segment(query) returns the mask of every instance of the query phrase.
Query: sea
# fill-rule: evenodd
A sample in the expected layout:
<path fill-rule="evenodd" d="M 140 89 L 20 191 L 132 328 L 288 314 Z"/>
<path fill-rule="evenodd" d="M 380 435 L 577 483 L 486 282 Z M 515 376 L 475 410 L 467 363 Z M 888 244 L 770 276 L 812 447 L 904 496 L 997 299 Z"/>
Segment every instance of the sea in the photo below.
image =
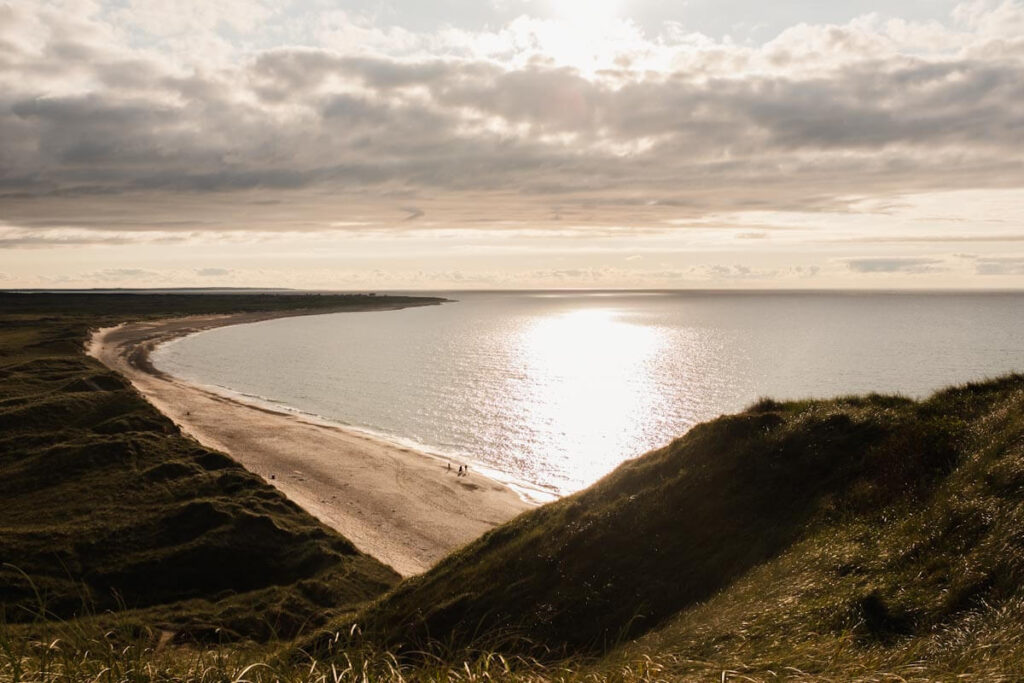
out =
<path fill-rule="evenodd" d="M 281 410 L 306 414 L 441 456 L 494 476 L 543 501 L 587 487 L 624 461 L 671 442 L 698 423 L 743 409 L 761 398 L 796 399 L 876 392 L 922 398 L 946 386 L 1024 371 L 1024 293 L 904 292 L 553 291 L 533 292 L 431 292 L 452 300 L 439 306 L 286 318 L 214 329 L 169 342 L 152 354 L 156 367 L 175 376 Z"/>

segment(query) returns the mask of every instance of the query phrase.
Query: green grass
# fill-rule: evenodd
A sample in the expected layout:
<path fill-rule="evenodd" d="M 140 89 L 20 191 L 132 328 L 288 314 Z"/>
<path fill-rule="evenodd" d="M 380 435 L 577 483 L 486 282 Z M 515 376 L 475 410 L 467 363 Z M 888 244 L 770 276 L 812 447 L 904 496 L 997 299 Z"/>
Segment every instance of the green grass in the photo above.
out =
<path fill-rule="evenodd" d="M 590 489 L 519 517 L 451 556 L 427 573 L 406 581 L 353 619 L 376 642 L 401 652 L 440 642 L 452 649 L 491 639 L 498 651 L 526 653 L 553 662 L 566 655 L 670 658 L 676 675 L 700 677 L 727 669 L 764 678 L 787 671 L 842 680 L 884 671 L 931 676 L 975 673 L 981 679 L 1022 667 L 1024 545 L 1024 379 L 1014 377 L 947 390 L 919 403 L 902 397 L 873 396 L 786 403 L 763 401 L 745 412 L 703 424 L 670 445 L 624 465 Z"/>
<path fill-rule="evenodd" d="M 157 624 L 195 638 L 268 638 L 274 635 L 294 635 L 310 625 L 322 623 L 329 612 L 351 608 L 396 584 L 399 576 L 388 567 L 363 554 L 229 458 L 198 445 L 140 397 L 122 378 L 81 352 L 90 328 L 146 317 L 270 310 L 355 310 L 437 302 L 427 299 L 355 296 L 0 294 L 0 615 L 8 623 L 35 619 L 39 594 L 51 616 L 66 618 L 118 609 L 136 613 L 138 623 Z"/>
<path fill-rule="evenodd" d="M 565 661 L 555 665 L 541 663 L 535 660 L 492 652 L 470 652 L 457 659 L 432 658 L 413 662 L 400 660 L 390 653 L 367 646 L 351 648 L 333 659 L 320 659 L 306 655 L 281 656 L 262 647 L 245 646 L 223 647 L 161 647 L 156 639 L 121 641 L 114 632 L 88 635 L 76 631 L 48 640 L 7 639 L 0 627 L 0 676 L 15 682 L 100 681 L 164 682 L 177 681 L 222 683 L 238 681 L 267 682 L 366 683 L 376 681 L 428 683 L 503 681 L 563 681 L 567 683 L 600 683 L 615 681 L 662 681 L 666 667 L 657 661 L 641 658 L 632 663 L 614 667 L 594 668 L 582 661 Z"/>
<path fill-rule="evenodd" d="M 760 401 L 746 411 L 701 425 L 668 446 L 626 463 L 589 489 L 521 516 L 449 556 L 426 574 L 396 584 L 395 577 L 223 457 L 191 443 L 111 374 L 79 352 L 87 327 L 141 314 L 139 300 L 98 300 L 76 312 L 56 298 L 34 312 L 24 299 L 0 311 L 0 551 L 26 572 L 4 568 L 0 588 L 6 621 L 0 624 L 0 680 L 408 681 L 887 680 L 1020 680 L 1024 672 L 1024 377 L 1017 375 L 945 390 L 923 401 L 879 395 L 798 402 Z M 227 304 L 170 299 L 145 314 L 179 314 Z"/>

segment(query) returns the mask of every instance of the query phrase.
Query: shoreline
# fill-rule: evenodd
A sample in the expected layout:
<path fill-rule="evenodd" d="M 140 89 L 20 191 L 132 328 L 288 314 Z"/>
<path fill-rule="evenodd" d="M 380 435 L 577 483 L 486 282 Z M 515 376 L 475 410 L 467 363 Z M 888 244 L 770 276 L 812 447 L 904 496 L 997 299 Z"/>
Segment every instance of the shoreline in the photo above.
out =
<path fill-rule="evenodd" d="M 246 406 L 272 414 L 295 418 L 319 426 L 338 429 L 355 436 L 422 457 L 437 460 L 443 464 L 451 462 L 456 469 L 460 464 L 473 465 L 474 473 L 508 488 L 515 493 L 531 508 L 559 500 L 564 495 L 542 487 L 528 483 L 478 462 L 455 454 L 447 455 L 413 440 L 358 426 L 306 411 L 268 397 L 244 393 L 221 385 L 205 383 L 176 376 L 151 364 L 154 372 L 177 382 Z M 156 344 L 150 353 L 165 344 L 190 335 L 183 335 Z"/>
<path fill-rule="evenodd" d="M 475 471 L 461 478 L 447 468 L 447 459 L 296 411 L 276 410 L 221 391 L 172 376 L 154 367 L 148 355 L 159 345 L 195 333 L 218 327 L 303 315 L 322 315 L 342 311 L 316 310 L 193 316 L 152 321 L 128 322 L 94 331 L 85 348 L 88 354 L 125 377 L 156 408 L 202 445 L 224 452 L 269 483 L 309 513 L 353 542 L 360 550 L 389 565 L 405 577 L 421 573 L 454 550 L 533 506 L 511 486 Z"/>

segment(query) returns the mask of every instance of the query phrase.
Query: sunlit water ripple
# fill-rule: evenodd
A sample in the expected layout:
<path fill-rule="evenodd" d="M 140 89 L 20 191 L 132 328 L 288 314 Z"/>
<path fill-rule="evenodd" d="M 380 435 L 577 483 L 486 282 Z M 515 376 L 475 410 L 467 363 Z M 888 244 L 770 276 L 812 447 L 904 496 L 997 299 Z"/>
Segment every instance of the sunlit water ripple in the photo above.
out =
<path fill-rule="evenodd" d="M 683 292 L 594 294 L 448 293 L 460 301 L 438 307 L 281 319 L 208 331 L 164 345 L 154 355 L 155 365 L 175 375 L 270 401 L 406 442 L 560 494 L 586 486 L 625 460 L 668 442 L 698 422 L 745 407 L 759 397 L 794 398 L 879 391 L 921 396 L 946 385 L 1024 369 L 1024 294 L 687 293 Z"/>

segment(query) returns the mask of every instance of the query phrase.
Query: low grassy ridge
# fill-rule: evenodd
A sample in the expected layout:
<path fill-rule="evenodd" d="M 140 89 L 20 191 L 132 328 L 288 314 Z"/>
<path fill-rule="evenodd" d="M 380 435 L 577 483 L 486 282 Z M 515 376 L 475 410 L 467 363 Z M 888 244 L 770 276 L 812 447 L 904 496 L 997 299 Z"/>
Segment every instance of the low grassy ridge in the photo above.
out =
<path fill-rule="evenodd" d="M 126 381 L 82 352 L 90 328 L 141 318 L 195 314 L 306 309 L 361 310 L 437 301 L 399 297 L 260 295 L 0 294 L 0 563 L 0 618 L 9 623 L 36 621 L 40 612 L 64 619 L 116 609 L 139 610 L 137 623 L 175 631 L 180 637 L 230 639 L 296 635 L 305 626 L 320 623 L 331 610 L 348 609 L 382 592 L 399 581 L 397 573 L 356 549 L 229 458 L 181 435 L 176 426 L 145 402 Z"/>
<path fill-rule="evenodd" d="M 944 390 L 923 401 L 878 395 L 781 403 L 768 400 L 695 428 L 669 445 L 625 464 L 587 490 L 521 516 L 453 554 L 424 575 L 401 582 L 239 469 L 186 439 L 78 349 L 87 327 L 125 315 L 121 311 L 5 313 L 3 331 L 0 463 L 4 475 L 0 543 L 4 557 L 16 557 L 66 616 L 77 615 L 73 590 L 85 586 L 93 603 L 115 606 L 111 586 L 149 607 L 92 616 L 0 625 L 0 679 L 395 681 L 489 680 L 632 681 L 663 680 L 1019 680 L 1024 674 L 1024 381 L 1020 375 Z M 178 646 L 161 641 L 161 628 L 202 630 L 204 624 L 248 641 L 211 646 L 200 637 Z M 7 618 L 33 609 L 28 581 L 9 571 L 1 584 Z M 262 584 L 238 584 L 240 573 L 209 579 L 225 568 L 224 549 L 249 554 Z M 124 581 L 123 576 L 159 576 L 166 556 L 175 573 L 194 566 L 196 580 L 180 585 Z M 150 531 L 212 518 L 224 524 L 184 539 Z M 140 474 L 170 466 L 178 475 L 152 483 Z M 296 623 L 268 643 L 269 623 Z M 47 413 L 51 396 L 74 406 Z M 29 404 L 41 406 L 30 420 L 17 412 Z M 185 563 L 173 564 L 189 548 L 202 548 Z M 250 514 L 273 521 L 246 526 Z M 134 494 L 132 486 L 144 486 L 154 497 Z M 112 479 L 101 468 L 127 472 Z"/>

